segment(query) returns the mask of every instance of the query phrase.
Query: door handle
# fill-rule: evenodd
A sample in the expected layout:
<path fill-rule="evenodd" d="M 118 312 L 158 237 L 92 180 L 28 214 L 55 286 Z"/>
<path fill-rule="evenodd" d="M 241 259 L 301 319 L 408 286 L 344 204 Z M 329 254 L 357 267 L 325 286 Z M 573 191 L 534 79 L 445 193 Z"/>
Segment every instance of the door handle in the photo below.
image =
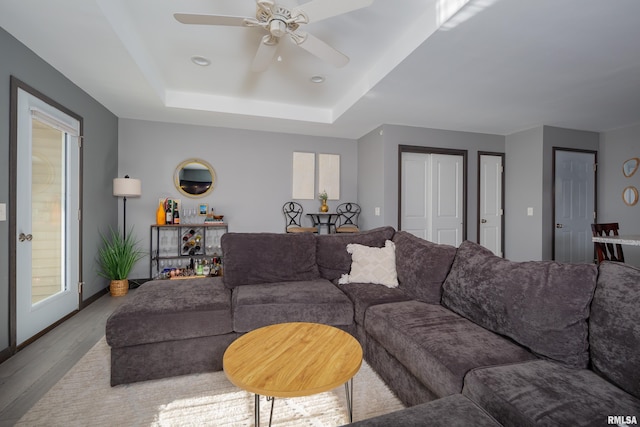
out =
<path fill-rule="evenodd" d="M 481 219 L 481 223 L 487 223 L 487 220 L 485 219 Z"/>
<path fill-rule="evenodd" d="M 560 223 L 556 224 L 556 228 L 560 229 L 564 227 L 563 224 L 558 224 Z"/>
<path fill-rule="evenodd" d="M 20 233 L 19 236 L 19 241 L 22 242 L 26 241 L 30 241 L 32 240 L 32 236 L 31 234 L 27 234 L 25 235 L 24 233 Z"/>

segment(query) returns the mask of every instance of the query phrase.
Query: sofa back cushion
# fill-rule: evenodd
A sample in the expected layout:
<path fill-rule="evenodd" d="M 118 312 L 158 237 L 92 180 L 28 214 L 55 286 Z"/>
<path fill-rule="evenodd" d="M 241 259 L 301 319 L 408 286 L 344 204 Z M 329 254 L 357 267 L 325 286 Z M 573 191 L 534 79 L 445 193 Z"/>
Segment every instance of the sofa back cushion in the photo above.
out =
<path fill-rule="evenodd" d="M 597 266 L 589 264 L 564 264 L 548 261 L 513 262 L 496 256 L 490 251 L 475 243 L 465 241 L 458 249 L 450 272 L 443 286 L 443 304 L 459 314 L 492 331 L 509 337 L 538 355 L 577 368 L 586 368 L 589 360 L 588 343 L 588 325 L 589 309 L 596 284 Z"/>
<path fill-rule="evenodd" d="M 416 300 L 433 304 L 439 304 L 441 300 L 442 286 L 451 268 L 457 249 L 453 246 L 433 243 L 415 236 L 405 231 L 397 231 L 393 238 L 396 248 L 396 268 L 400 289 Z"/>
<path fill-rule="evenodd" d="M 316 236 L 317 244 L 317 263 L 320 274 L 323 278 L 334 281 L 339 279 L 344 274 L 348 274 L 350 271 L 352 260 L 351 254 L 347 252 L 347 245 L 351 243 L 380 248 L 385 246 L 385 241 L 393 238 L 395 231 L 392 227 L 386 226 L 362 232 L 352 233 L 320 235 Z"/>
<path fill-rule="evenodd" d="M 226 287 L 233 288 L 237 286 L 292 281 L 304 281 L 318 279 L 319 275 L 316 260 L 316 244 L 315 237 L 312 233 L 292 234 L 264 233 L 225 233 L 221 239 L 221 245 L 224 258 L 224 270 L 223 279 Z"/>
<path fill-rule="evenodd" d="M 589 321 L 590 331 L 590 351 L 594 370 L 640 400 L 640 269 L 622 263 L 612 262 L 603 262 L 599 267 L 599 273 Z"/>

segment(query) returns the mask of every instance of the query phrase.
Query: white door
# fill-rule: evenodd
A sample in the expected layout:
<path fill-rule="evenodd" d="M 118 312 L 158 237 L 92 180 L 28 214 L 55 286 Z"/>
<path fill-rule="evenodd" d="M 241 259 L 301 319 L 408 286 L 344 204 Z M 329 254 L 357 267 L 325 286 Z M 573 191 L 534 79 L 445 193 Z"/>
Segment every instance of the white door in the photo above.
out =
<path fill-rule="evenodd" d="M 402 229 L 424 239 L 437 243 L 459 246 L 463 238 L 464 204 L 463 200 L 464 158 L 460 155 L 403 152 L 401 163 L 402 167 L 401 184 L 402 215 L 401 222 Z"/>
<path fill-rule="evenodd" d="M 429 158 L 428 154 L 407 152 L 402 154 L 401 197 L 402 202 L 401 209 L 402 214 L 401 225 L 402 229 L 423 239 L 428 239 L 430 226 L 429 203 L 430 194 L 429 179 Z"/>
<path fill-rule="evenodd" d="M 20 345 L 78 308 L 79 256 L 79 170 L 80 150 L 78 140 L 80 122 L 22 89 L 18 89 L 16 191 L 16 274 L 16 344 Z"/>
<path fill-rule="evenodd" d="M 502 242 L 502 220 L 503 216 L 502 195 L 502 181 L 503 171 L 502 156 L 498 155 L 486 155 L 484 154 L 480 156 L 480 192 L 479 197 L 480 201 L 479 206 L 480 210 L 479 239 L 479 244 L 490 250 L 496 255 L 502 257 L 503 255 Z"/>
<path fill-rule="evenodd" d="M 593 263 L 593 249 L 591 225 L 594 221 L 595 213 L 595 153 L 573 151 L 555 150 L 555 225 L 554 246 L 555 260 L 560 262 L 577 263 Z"/>

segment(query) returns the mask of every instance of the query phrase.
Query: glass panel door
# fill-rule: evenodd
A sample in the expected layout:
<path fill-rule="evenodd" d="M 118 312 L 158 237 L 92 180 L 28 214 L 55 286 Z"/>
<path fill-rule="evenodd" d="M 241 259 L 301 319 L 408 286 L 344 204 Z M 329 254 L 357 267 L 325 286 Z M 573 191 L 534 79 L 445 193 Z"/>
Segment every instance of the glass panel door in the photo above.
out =
<path fill-rule="evenodd" d="M 65 217 L 67 213 L 65 209 L 66 194 L 64 180 L 66 173 L 65 157 L 66 134 L 34 118 L 32 122 L 32 139 L 31 222 L 32 236 L 38 236 L 31 241 L 32 249 L 32 262 L 31 303 L 36 304 L 66 289 L 64 258 L 64 245 Z"/>

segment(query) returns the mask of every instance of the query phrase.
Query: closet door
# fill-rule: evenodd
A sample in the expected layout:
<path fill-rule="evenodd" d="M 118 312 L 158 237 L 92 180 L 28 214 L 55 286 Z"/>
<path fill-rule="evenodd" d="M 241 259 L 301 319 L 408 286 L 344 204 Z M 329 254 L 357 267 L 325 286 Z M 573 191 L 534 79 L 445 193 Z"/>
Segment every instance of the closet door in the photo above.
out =
<path fill-rule="evenodd" d="M 401 152 L 401 229 L 432 242 L 459 246 L 464 238 L 464 156 L 460 155 L 450 154 L 415 152 Z"/>

